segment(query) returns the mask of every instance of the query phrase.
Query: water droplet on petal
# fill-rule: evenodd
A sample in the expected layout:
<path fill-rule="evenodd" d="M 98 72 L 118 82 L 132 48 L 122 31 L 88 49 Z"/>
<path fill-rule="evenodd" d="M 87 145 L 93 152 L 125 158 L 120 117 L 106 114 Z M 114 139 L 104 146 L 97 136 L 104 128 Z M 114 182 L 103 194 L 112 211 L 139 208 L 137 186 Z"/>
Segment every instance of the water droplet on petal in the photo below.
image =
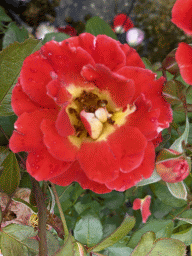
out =
<path fill-rule="evenodd" d="M 34 162 L 32 165 L 31 163 L 31 167 L 35 167 L 35 166 Z"/>
<path fill-rule="evenodd" d="M 29 78 L 28 81 L 30 82 L 34 81 L 33 78 Z"/>
<path fill-rule="evenodd" d="M 158 118 L 153 117 L 149 120 L 154 123 L 157 119 Z"/>
<path fill-rule="evenodd" d="M 50 52 L 47 54 L 50 56 L 53 54 Z"/>
<path fill-rule="evenodd" d="M 38 70 L 33 68 L 30 68 L 30 71 L 33 73 L 37 73 Z"/>
<path fill-rule="evenodd" d="M 37 165 L 35 168 L 37 170 L 41 167 Z"/>

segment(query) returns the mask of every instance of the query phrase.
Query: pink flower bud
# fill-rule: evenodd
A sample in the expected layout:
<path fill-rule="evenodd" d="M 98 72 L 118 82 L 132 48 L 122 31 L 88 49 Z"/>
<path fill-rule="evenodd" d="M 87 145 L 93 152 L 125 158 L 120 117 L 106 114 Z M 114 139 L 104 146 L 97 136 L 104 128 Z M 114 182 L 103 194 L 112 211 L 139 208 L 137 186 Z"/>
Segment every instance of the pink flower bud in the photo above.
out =
<path fill-rule="evenodd" d="M 141 212 L 143 224 L 144 222 L 145 224 L 148 218 L 151 214 L 150 210 L 149 209 L 151 201 L 151 196 L 149 195 L 147 196 L 143 199 L 136 198 L 133 203 L 133 210 L 139 210 L 140 208 Z"/>
<path fill-rule="evenodd" d="M 156 170 L 157 172 L 161 177 L 163 181 L 171 183 L 175 183 L 183 181 L 189 174 L 189 165 L 185 158 L 179 152 L 170 149 L 168 150 L 163 149 L 159 154 L 156 161 Z M 179 156 L 175 158 L 169 159 L 172 157 L 167 158 L 166 159 L 166 154 L 171 154 L 173 158 L 174 156 L 181 155 L 179 158 Z M 165 157 L 165 159 L 162 158 Z"/>

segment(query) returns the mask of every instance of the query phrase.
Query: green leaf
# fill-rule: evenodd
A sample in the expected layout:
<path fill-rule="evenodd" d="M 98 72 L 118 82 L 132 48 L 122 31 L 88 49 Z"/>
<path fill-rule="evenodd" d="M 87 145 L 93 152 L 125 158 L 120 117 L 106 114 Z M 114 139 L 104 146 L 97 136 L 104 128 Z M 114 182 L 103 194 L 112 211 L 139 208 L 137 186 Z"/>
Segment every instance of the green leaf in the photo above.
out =
<path fill-rule="evenodd" d="M 4 11 L 3 7 L 0 6 L 0 21 L 9 22 L 13 21 L 12 20 L 5 12 L 5 9 Z"/>
<path fill-rule="evenodd" d="M 9 154 L 10 152 L 8 148 L 6 147 L 0 146 L 0 167 L 1 165 L 6 158 Z"/>
<path fill-rule="evenodd" d="M 140 229 L 135 232 L 134 233 L 131 237 L 128 243 L 128 246 L 132 248 L 135 248 L 141 238 L 142 235 L 149 231 L 151 231 L 155 233 L 161 232 L 162 233 L 159 233 L 160 238 L 162 234 L 166 236 L 166 237 L 170 235 L 164 232 L 164 230 L 168 228 L 170 223 L 172 223 L 172 220 L 152 220 L 144 225 L 144 227 Z M 163 229 L 163 233 L 161 230 Z"/>
<path fill-rule="evenodd" d="M 48 231 L 46 233 L 47 240 L 48 256 L 50 256 L 55 255 L 56 251 L 58 251 L 60 248 L 59 241 L 57 237 L 58 236 L 55 236 L 52 232 Z"/>
<path fill-rule="evenodd" d="M 109 247 L 108 249 L 107 247 L 107 251 L 110 253 L 106 255 L 110 256 L 128 256 L 132 254 L 130 253 L 134 250 L 128 247 Z"/>
<path fill-rule="evenodd" d="M 107 237 L 101 242 L 93 248 L 89 249 L 89 251 L 98 252 L 107 248 L 111 246 L 117 242 L 121 239 L 131 231 L 135 224 L 135 218 L 133 216 L 129 216 L 127 215 L 121 225 L 111 234 Z"/>
<path fill-rule="evenodd" d="M 142 236 L 138 244 L 135 248 L 131 255 L 132 256 L 139 256 L 137 255 L 143 256 L 148 255 L 146 254 L 150 252 L 150 251 L 153 246 L 154 240 L 155 242 L 156 237 L 154 233 L 149 231 L 150 232 L 147 232 L 143 235 Z"/>
<path fill-rule="evenodd" d="M 15 115 L 10 115 L 12 116 L 7 116 L 1 117 L 0 115 L 0 124 L 6 135 L 9 137 L 12 135 L 14 128 L 14 124 L 17 118 L 17 116 Z M 1 131 L 0 132 L 0 141 L 1 145 L 5 145 L 8 144 L 8 140 L 7 139 Z"/>
<path fill-rule="evenodd" d="M 8 26 L 7 32 L 6 30 L 4 37 L 3 38 L 3 48 L 6 48 L 8 45 L 13 43 L 16 42 L 16 41 L 21 43 L 25 41 L 29 36 L 28 37 L 28 32 L 24 27 L 20 29 L 16 24 L 12 22 L 12 24 L 11 22 Z"/>
<path fill-rule="evenodd" d="M 63 246 L 62 247 L 55 255 L 56 256 L 65 256 L 63 255 L 70 256 L 74 256 L 74 251 L 73 238 L 71 234 L 69 234 L 69 235 L 66 239 Z"/>
<path fill-rule="evenodd" d="M 155 256 L 159 255 L 168 256 L 185 256 L 186 254 L 186 247 L 184 243 L 178 240 L 169 238 L 167 239 L 160 239 L 156 240 L 153 247 L 149 253 L 145 256 Z"/>
<path fill-rule="evenodd" d="M 167 183 L 166 181 L 166 184 L 171 194 L 175 197 L 179 199 L 187 200 L 187 191 L 184 183 L 183 182 L 182 180 L 181 182 L 173 183 Z"/>
<path fill-rule="evenodd" d="M 182 153 L 183 151 L 182 145 L 182 141 L 184 141 L 186 145 L 188 143 L 189 129 L 189 121 L 187 115 L 186 117 L 186 125 L 184 133 L 176 140 L 175 141 L 171 146 L 171 147 L 169 148 Z"/>
<path fill-rule="evenodd" d="M 83 245 L 78 242 L 75 242 L 74 245 L 74 256 L 87 256 L 87 254 L 84 247 L 83 246 Z"/>
<path fill-rule="evenodd" d="M 3 168 L 2 175 L 1 173 L 0 180 L 0 189 L 4 192 L 10 195 L 14 192 L 19 185 L 20 179 L 20 171 L 19 167 L 15 154 L 12 152 L 11 151 L 7 157 L 6 157 L 1 165 Z"/>
<path fill-rule="evenodd" d="M 0 246 L 3 255 L 10 256 L 14 255 L 15 256 L 29 256 L 28 251 L 30 251 L 36 254 L 38 253 L 38 241 L 35 240 L 37 245 L 36 248 L 27 243 L 27 239 L 30 239 L 30 237 L 33 237 L 38 234 L 36 233 L 32 227 L 21 225 L 15 224 L 11 224 L 3 228 L 2 227 L 1 234 Z"/>
<path fill-rule="evenodd" d="M 101 241 L 101 240 L 103 236 L 103 228 L 101 222 L 97 217 L 90 215 L 85 215 L 87 216 L 83 216 L 76 224 L 74 231 L 74 235 L 75 239 L 82 243 L 82 244 L 86 244 L 88 247 L 93 246 Z"/>
<path fill-rule="evenodd" d="M 24 43 L 20 43 L 16 42 L 15 43 L 10 45 L 0 53 L 0 71 L 1 69 L 0 76 L 0 116 L 13 115 L 13 111 L 11 107 L 11 94 L 13 86 L 16 84 L 17 80 L 19 74 L 24 61 L 27 56 L 40 49 L 42 43 L 37 40 L 33 39 L 27 39 Z"/>
<path fill-rule="evenodd" d="M 159 183 L 155 183 L 150 185 L 153 191 L 156 195 L 164 204 L 174 207 L 181 207 L 187 204 L 186 201 L 182 200 L 183 199 L 178 199 L 171 194 L 168 189 L 167 186 L 164 185 Z"/>
<path fill-rule="evenodd" d="M 60 33 L 52 32 L 53 33 L 48 33 L 46 34 L 44 39 L 42 41 L 43 46 L 46 42 L 48 42 L 52 40 L 56 40 L 54 41 L 60 42 L 66 39 L 70 38 L 70 36 L 64 33 Z"/>
<path fill-rule="evenodd" d="M 153 173 L 150 178 L 141 180 L 141 181 L 136 184 L 137 188 L 139 186 L 143 186 L 154 183 L 159 182 L 157 181 L 161 180 L 161 178 L 157 172 L 156 169 L 153 171 Z"/>
<path fill-rule="evenodd" d="M 111 27 L 103 20 L 100 17 L 96 16 L 94 17 L 93 17 L 87 21 L 85 30 L 87 33 L 91 33 L 92 35 L 96 36 L 100 34 L 103 34 L 108 36 L 116 40 L 118 40 L 117 36 L 116 35 L 113 31 Z"/>
<path fill-rule="evenodd" d="M 183 242 L 188 246 L 188 245 L 192 244 L 192 228 L 188 229 L 186 229 L 183 231 L 172 234 L 171 238 L 177 239 Z"/>

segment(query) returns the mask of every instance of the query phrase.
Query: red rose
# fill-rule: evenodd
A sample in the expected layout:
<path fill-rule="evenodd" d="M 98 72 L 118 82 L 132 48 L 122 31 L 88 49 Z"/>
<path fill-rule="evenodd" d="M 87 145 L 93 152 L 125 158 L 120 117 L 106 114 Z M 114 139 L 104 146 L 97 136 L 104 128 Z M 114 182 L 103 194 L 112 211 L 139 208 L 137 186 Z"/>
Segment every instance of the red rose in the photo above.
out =
<path fill-rule="evenodd" d="M 163 181 L 171 183 L 175 183 L 183 181 L 189 174 L 189 165 L 188 163 L 183 156 L 177 158 L 161 160 L 161 159 L 166 152 L 170 153 L 176 156 L 182 154 L 172 149 L 167 150 L 166 148 L 166 150 L 162 150 L 159 154 L 156 161 L 156 170 L 157 172 L 161 177 Z"/>
<path fill-rule="evenodd" d="M 117 33 L 122 33 L 126 32 L 130 29 L 134 27 L 134 25 L 129 17 L 125 14 L 119 14 L 114 17 L 113 26 L 113 30 Z"/>
<path fill-rule="evenodd" d="M 151 197 L 152 196 L 148 195 L 143 199 L 136 198 L 133 203 L 133 210 L 139 210 L 140 208 L 141 212 L 143 224 L 144 222 L 145 224 L 148 218 L 151 214 L 150 209 Z"/>
<path fill-rule="evenodd" d="M 192 34 L 192 0 L 177 0 L 173 7 L 172 12 L 172 22 L 180 28 L 186 32 L 184 33 L 191 34 Z"/>
<path fill-rule="evenodd" d="M 184 81 L 189 84 L 192 85 L 192 47 L 187 44 L 182 42 L 181 44 L 180 42 L 178 49 L 177 49 L 175 57 L 179 67 L 180 71 L 180 73 Z"/>
<path fill-rule="evenodd" d="M 12 105 L 14 112 L 19 116 L 15 124 L 15 130 L 10 140 L 10 147 L 13 152 L 28 151 L 28 156 L 26 164 L 28 172 L 37 180 L 48 180 L 59 185 L 66 186 L 75 180 L 85 189 L 89 189 L 98 193 L 106 193 L 112 190 L 123 191 L 135 185 L 144 178 L 149 178 L 154 170 L 155 154 L 153 140 L 158 137 L 160 131 L 168 126 L 172 119 L 172 112 L 170 106 L 161 95 L 164 81 L 163 77 L 157 80 L 155 75 L 150 70 L 146 70 L 142 61 L 136 51 L 130 47 L 103 35 L 95 36 L 85 33 L 77 37 L 73 37 L 60 43 L 53 41 L 48 42 L 39 50 L 25 59 L 17 85 L 13 88 Z"/>

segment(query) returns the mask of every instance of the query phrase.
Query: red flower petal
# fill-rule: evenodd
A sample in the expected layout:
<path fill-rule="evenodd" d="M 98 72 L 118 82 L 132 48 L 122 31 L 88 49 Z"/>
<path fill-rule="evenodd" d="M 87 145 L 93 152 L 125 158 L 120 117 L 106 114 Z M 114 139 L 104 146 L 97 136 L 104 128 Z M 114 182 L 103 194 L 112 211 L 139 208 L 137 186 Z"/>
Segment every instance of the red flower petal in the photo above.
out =
<path fill-rule="evenodd" d="M 11 101 L 11 105 L 13 109 L 13 110 L 17 116 L 19 116 L 25 112 L 32 112 L 41 108 L 38 103 L 36 103 L 29 98 L 23 91 L 19 82 L 18 82 L 14 88 L 13 88 Z"/>
<path fill-rule="evenodd" d="M 181 0 L 177 0 L 174 5 L 172 11 L 172 19 L 171 21 L 180 28 L 184 30 L 186 34 L 192 34 L 192 18 L 191 20 L 192 14 L 192 1 L 190 0 L 184 0 L 186 1 Z"/>
<path fill-rule="evenodd" d="M 52 80 L 47 86 L 47 94 L 52 98 L 53 98 L 57 105 L 61 105 L 68 102 L 68 101 L 71 97 L 71 96 L 64 85 L 62 85 L 61 81 L 58 79 L 54 79 L 56 80 Z"/>
<path fill-rule="evenodd" d="M 134 25 L 129 17 L 125 14 L 119 14 L 115 16 L 114 19 L 114 29 L 119 26 L 123 26 L 123 27 L 125 31 L 125 32 L 129 30 L 129 29 L 134 27 Z"/>
<path fill-rule="evenodd" d="M 111 192 L 111 190 L 109 189 L 103 184 L 98 183 L 89 179 L 88 178 L 82 170 L 78 162 L 76 160 L 68 170 L 61 175 L 58 176 L 51 179 L 49 180 L 52 182 L 58 185 L 63 186 L 67 186 L 71 184 L 71 183 L 75 181 L 79 183 L 83 189 L 89 189 L 96 193 L 102 194 Z"/>
<path fill-rule="evenodd" d="M 177 62 L 180 70 L 181 75 L 185 82 L 191 85 L 192 85 L 192 47 L 189 45 L 185 43 L 180 43 L 175 55 L 176 59 Z"/>
<path fill-rule="evenodd" d="M 95 68 L 90 65 L 84 66 L 81 73 L 84 78 L 88 81 L 94 81 L 96 87 L 97 87 L 101 90 L 108 91 L 110 94 L 112 99 L 115 103 L 116 105 L 120 107 L 124 107 L 131 102 L 132 99 L 135 91 L 135 88 L 132 80 L 131 80 L 112 72 L 103 65 L 97 64 L 96 64 Z"/>
<path fill-rule="evenodd" d="M 141 199 L 137 198 L 136 198 L 133 203 L 133 208 L 132 206 L 133 210 L 137 210 L 141 209 L 141 202 L 142 204 Z"/>
<path fill-rule="evenodd" d="M 150 100 L 152 104 L 152 109 L 160 109 L 160 115 L 158 119 L 159 125 L 162 128 L 167 128 L 172 120 L 172 111 L 170 105 L 164 100 L 162 96 L 162 92 L 163 86 L 165 79 L 162 77 L 157 80 L 156 79 L 156 74 L 149 70 L 139 68 L 135 67 L 125 67 L 118 71 L 118 74 L 122 75 L 134 81 L 136 91 L 133 100 L 135 100 L 143 93 L 146 97 L 146 98 Z"/>
<path fill-rule="evenodd" d="M 70 167 L 72 163 L 70 162 L 59 161 L 59 160 L 52 157 L 49 153 L 46 148 L 42 148 L 40 151 L 40 149 L 34 152 L 30 152 L 28 155 L 26 163 L 27 170 L 31 176 L 32 176 L 37 180 L 39 181 L 44 180 L 48 180 L 63 173 Z"/>
<path fill-rule="evenodd" d="M 87 142 L 82 144 L 79 152 L 77 156 L 78 159 L 81 167 L 85 173 L 88 178 L 94 181 L 101 183 L 106 183 L 106 181 L 110 181 L 115 179 L 118 175 L 119 171 L 119 164 L 111 149 L 108 144 L 104 141 L 95 141 L 93 142 Z"/>
<path fill-rule="evenodd" d="M 122 67 L 125 66 L 126 62 L 126 58 L 124 53 L 121 49 L 120 44 L 121 43 L 105 35 L 98 35 L 95 40 L 94 45 L 95 43 L 95 47 L 93 55 L 92 55 L 96 63 L 102 64 L 109 68 L 110 70 L 115 71 L 116 71 Z"/>
<path fill-rule="evenodd" d="M 14 131 L 12 137 L 10 138 L 9 145 L 10 148 L 14 153 L 22 151 L 27 151 L 27 152 L 41 149 L 43 146 L 43 138 L 42 133 L 40 129 L 40 125 L 43 119 L 45 118 L 54 120 L 57 113 L 56 111 L 52 110 L 38 110 L 31 113 L 24 113 L 20 116 L 19 117 L 15 123 L 14 127 L 15 127 L 16 131 Z"/>
<path fill-rule="evenodd" d="M 60 32 L 67 34 L 71 36 L 76 36 L 77 35 L 77 31 L 72 27 L 69 25 L 67 25 L 63 27 L 59 27 L 56 29 Z"/>
<path fill-rule="evenodd" d="M 121 159 L 129 155 L 133 155 L 138 154 L 144 151 L 147 145 L 147 141 L 144 135 L 140 132 L 138 128 L 130 126 L 129 125 L 129 121 L 127 121 L 126 124 L 116 129 L 116 131 L 110 135 L 109 134 L 108 141 L 108 142 L 113 151 L 113 153 Z"/>
<path fill-rule="evenodd" d="M 26 58 L 23 64 L 20 75 L 20 83 L 24 92 L 29 96 L 31 100 L 35 101 L 37 104 L 38 102 L 41 107 L 51 108 L 55 108 L 56 106 L 53 100 L 48 96 L 47 95 L 46 85 L 52 80 L 51 76 L 51 72 L 53 72 L 53 68 L 49 65 L 48 61 L 40 55 L 39 51 L 31 55 Z"/>
<path fill-rule="evenodd" d="M 120 46 L 126 57 L 126 66 L 133 66 L 138 67 L 145 68 L 145 66 L 141 58 L 134 48 L 131 47 L 127 44 L 123 44 L 125 45 L 120 45 Z"/>
<path fill-rule="evenodd" d="M 143 203 L 142 201 L 141 211 L 143 223 L 147 223 L 146 222 L 148 218 L 151 214 L 150 210 L 149 209 L 151 201 L 151 195 L 150 197 L 149 195 L 145 197 Z"/>
<path fill-rule="evenodd" d="M 109 189 L 114 190 L 120 191 L 124 191 L 134 186 L 140 181 L 144 178 L 149 178 L 152 174 L 154 169 L 155 155 L 154 147 L 153 143 L 149 142 L 145 150 L 145 153 L 144 158 L 140 166 L 132 171 L 128 173 L 124 173 L 120 172 L 118 177 L 114 180 L 110 182 L 107 182 L 106 185 Z"/>
<path fill-rule="evenodd" d="M 51 41 L 46 43 L 40 50 L 42 55 L 46 58 L 52 67 L 54 67 L 54 70 L 63 82 L 67 85 L 71 83 L 81 83 L 77 85 L 79 85 L 84 82 L 80 74 L 80 72 L 83 66 L 89 64 L 94 65 L 95 63 L 93 59 L 88 52 L 87 52 L 80 47 L 75 47 L 71 46 L 69 42 L 66 40 L 62 41 L 64 42 L 59 43 L 55 41 Z"/>
<path fill-rule="evenodd" d="M 56 126 L 57 131 L 60 136 L 66 137 L 70 135 L 73 135 L 75 133 L 75 129 L 74 128 L 71 124 L 68 114 L 66 113 L 66 109 L 64 106 L 63 108 L 59 113 L 57 117 L 56 123 L 55 127 Z"/>
<path fill-rule="evenodd" d="M 141 97 L 139 97 L 135 103 L 136 107 L 136 111 L 130 115 L 129 114 L 128 121 L 129 125 L 132 126 L 136 127 L 144 134 L 147 139 L 147 140 L 151 140 L 157 137 L 158 135 L 158 131 L 157 131 L 159 124 L 158 119 L 160 114 L 160 110 L 159 109 L 151 110 L 151 102 L 146 100 L 145 96 L 142 93 Z"/>
<path fill-rule="evenodd" d="M 62 137 L 58 134 L 56 129 L 55 126 L 55 122 L 50 120 L 43 120 L 43 122 L 41 124 L 41 129 L 43 133 L 44 137 L 43 140 L 50 154 L 57 159 L 64 161 L 74 161 L 78 148 L 71 144 L 71 143 L 67 137 Z"/>

